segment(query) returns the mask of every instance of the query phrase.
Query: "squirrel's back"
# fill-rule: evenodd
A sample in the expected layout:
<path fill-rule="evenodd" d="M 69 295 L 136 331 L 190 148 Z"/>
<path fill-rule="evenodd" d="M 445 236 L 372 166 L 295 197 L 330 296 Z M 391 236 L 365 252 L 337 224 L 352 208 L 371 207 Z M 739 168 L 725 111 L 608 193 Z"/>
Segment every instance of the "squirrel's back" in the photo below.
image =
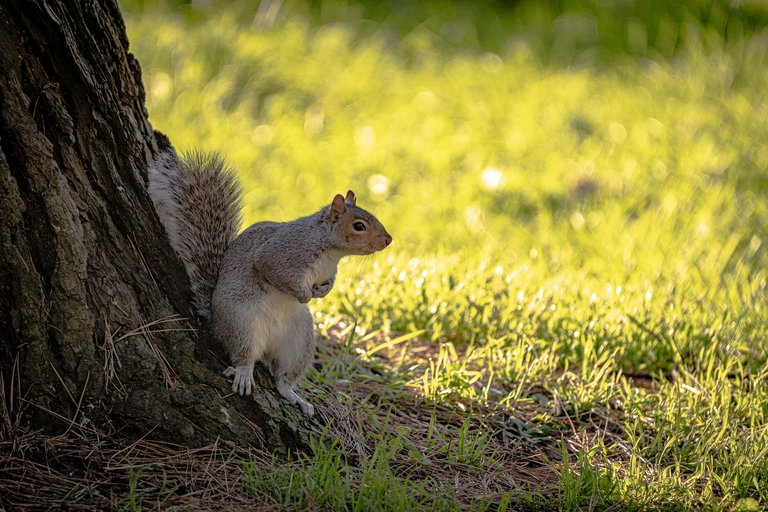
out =
<path fill-rule="evenodd" d="M 171 147 L 159 155 L 148 171 L 149 177 L 148 191 L 168 235 L 172 246 L 185 264 L 194 296 L 194 305 L 201 316 L 211 318 L 211 299 L 217 280 L 221 263 L 228 245 L 239 233 L 241 222 L 241 188 L 234 172 L 217 153 L 190 152 L 179 157 Z"/>

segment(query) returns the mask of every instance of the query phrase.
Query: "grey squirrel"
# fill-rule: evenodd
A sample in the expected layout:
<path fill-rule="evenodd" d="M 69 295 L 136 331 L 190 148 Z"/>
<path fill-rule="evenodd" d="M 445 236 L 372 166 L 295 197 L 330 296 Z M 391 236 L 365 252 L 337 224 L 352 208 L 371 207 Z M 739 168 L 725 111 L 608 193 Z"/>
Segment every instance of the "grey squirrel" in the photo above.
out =
<path fill-rule="evenodd" d="M 172 146 L 158 155 L 148 170 L 148 191 L 173 246 L 185 265 L 192 287 L 194 305 L 201 316 L 210 319 L 215 337 L 227 348 L 233 367 L 225 369 L 225 375 L 233 378 L 232 391 L 249 396 L 254 385 L 253 372 L 256 360 L 263 360 L 271 370 L 278 392 L 291 403 L 297 403 L 305 414 L 312 416 L 314 407 L 295 392 L 295 387 L 306 372 L 314 357 L 315 343 L 312 318 L 307 303 L 313 298 L 325 297 L 333 287 L 339 260 L 346 255 L 366 255 L 384 249 L 393 239 L 376 217 L 356 205 L 355 195 L 350 189 L 345 196 L 337 194 L 329 205 L 311 215 L 288 222 L 257 222 L 238 235 L 241 221 L 241 189 L 234 171 L 215 153 L 192 152 L 179 157 Z"/>

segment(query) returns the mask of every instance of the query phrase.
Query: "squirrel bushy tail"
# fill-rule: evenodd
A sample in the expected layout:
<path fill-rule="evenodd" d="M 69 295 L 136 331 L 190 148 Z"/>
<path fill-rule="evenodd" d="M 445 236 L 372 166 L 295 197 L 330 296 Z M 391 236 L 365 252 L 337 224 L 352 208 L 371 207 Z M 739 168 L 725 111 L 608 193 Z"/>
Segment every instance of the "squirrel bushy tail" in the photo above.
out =
<path fill-rule="evenodd" d="M 215 153 L 189 152 L 179 157 L 172 147 L 157 156 L 154 163 L 149 169 L 149 194 L 164 225 L 172 246 L 184 263 L 190 280 L 194 304 L 199 314 L 205 318 L 211 318 L 211 300 L 224 254 L 231 241 L 238 235 L 241 225 L 241 188 L 234 170 L 226 164 L 222 157 Z"/>

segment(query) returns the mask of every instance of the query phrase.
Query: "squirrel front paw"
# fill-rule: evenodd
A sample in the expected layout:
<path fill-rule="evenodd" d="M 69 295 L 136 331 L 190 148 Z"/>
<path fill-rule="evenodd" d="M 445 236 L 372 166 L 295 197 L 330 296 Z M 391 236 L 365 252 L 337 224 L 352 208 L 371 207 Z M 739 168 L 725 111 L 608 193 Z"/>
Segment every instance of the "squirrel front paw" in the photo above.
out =
<path fill-rule="evenodd" d="M 233 377 L 232 391 L 241 395 L 251 395 L 253 386 L 255 388 L 255 382 L 253 378 L 253 365 L 241 365 L 234 368 L 229 366 L 223 373 L 225 377 Z"/>
<path fill-rule="evenodd" d="M 312 298 L 320 298 L 324 297 L 329 293 L 333 286 L 333 281 L 329 280 L 323 281 L 325 282 L 314 284 L 312 287 Z"/>
<path fill-rule="evenodd" d="M 309 302 L 313 296 L 313 290 L 308 287 L 303 287 L 297 291 L 296 298 L 300 303 L 305 304 Z"/>

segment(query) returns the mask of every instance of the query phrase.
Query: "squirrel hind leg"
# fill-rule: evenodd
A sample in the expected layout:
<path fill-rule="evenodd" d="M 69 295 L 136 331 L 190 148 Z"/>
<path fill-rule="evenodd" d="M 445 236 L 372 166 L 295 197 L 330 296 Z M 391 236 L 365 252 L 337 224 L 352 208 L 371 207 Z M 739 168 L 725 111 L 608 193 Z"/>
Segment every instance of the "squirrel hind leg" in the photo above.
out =
<path fill-rule="evenodd" d="M 283 379 L 277 379 L 276 386 L 279 394 L 292 404 L 297 404 L 305 415 L 309 417 L 313 416 L 314 412 L 314 408 L 311 403 L 310 403 L 295 392 L 293 388 Z"/>
<path fill-rule="evenodd" d="M 267 356 L 267 361 L 273 374 L 278 392 L 291 404 L 298 404 L 304 414 L 311 417 L 314 412 L 314 407 L 295 392 L 296 385 L 304 376 L 314 360 L 315 346 L 312 318 L 308 308 L 304 305 L 299 312 L 286 324 L 284 332 L 274 339 Z"/>
<path fill-rule="evenodd" d="M 255 383 L 253 375 L 255 362 L 263 356 L 263 343 L 258 341 L 264 336 L 253 321 L 253 311 L 246 305 L 238 305 L 225 310 L 228 314 L 222 314 L 223 308 L 214 301 L 213 308 L 213 323 L 214 333 L 217 339 L 222 341 L 230 355 L 232 366 L 227 368 L 224 372 L 224 376 L 233 378 L 232 392 L 242 395 L 251 395 Z"/>

